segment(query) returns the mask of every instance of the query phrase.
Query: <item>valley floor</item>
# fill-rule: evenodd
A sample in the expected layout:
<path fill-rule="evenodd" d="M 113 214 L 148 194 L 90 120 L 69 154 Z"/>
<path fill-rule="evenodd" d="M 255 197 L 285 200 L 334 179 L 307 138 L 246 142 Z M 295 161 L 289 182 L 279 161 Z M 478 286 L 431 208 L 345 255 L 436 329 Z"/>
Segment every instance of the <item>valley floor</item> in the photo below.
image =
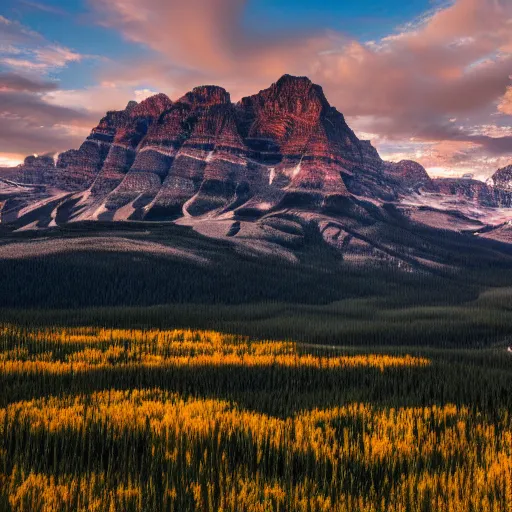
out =
<path fill-rule="evenodd" d="M 182 226 L 137 224 L 85 224 L 36 232 L 2 232 L 0 239 L 0 510 L 30 512 L 282 511 L 407 512 L 511 511 L 512 503 L 512 357 L 507 350 L 512 330 L 512 273 L 508 246 L 461 235 L 439 236 L 427 230 L 413 233 L 417 251 L 428 245 L 450 271 L 410 272 L 395 268 L 350 264 L 312 232 L 306 233 L 304 246 L 295 249 L 296 261 L 239 253 L 233 244 L 208 238 Z"/>

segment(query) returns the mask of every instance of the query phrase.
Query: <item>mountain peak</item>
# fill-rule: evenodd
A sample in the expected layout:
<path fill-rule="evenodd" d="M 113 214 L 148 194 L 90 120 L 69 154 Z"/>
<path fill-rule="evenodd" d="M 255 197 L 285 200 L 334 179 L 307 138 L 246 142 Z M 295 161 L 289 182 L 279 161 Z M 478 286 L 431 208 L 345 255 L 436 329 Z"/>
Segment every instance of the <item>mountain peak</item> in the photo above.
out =
<path fill-rule="evenodd" d="M 29 155 L 24 160 L 23 166 L 28 167 L 40 168 L 49 167 L 54 167 L 54 158 L 50 155 Z"/>
<path fill-rule="evenodd" d="M 70 207 L 67 219 L 95 219 L 110 220 L 118 218 L 166 220 L 182 216 L 198 216 L 208 212 L 237 211 L 261 212 L 281 204 L 313 209 L 323 208 L 334 197 L 353 195 L 391 201 L 415 191 L 433 191 L 435 187 L 422 166 L 409 160 L 393 164 L 384 162 L 370 142 L 359 140 L 338 111 L 330 106 L 321 87 L 307 77 L 285 74 L 263 91 L 243 99 L 234 107 L 226 90 L 219 86 L 205 85 L 197 86 L 174 103 L 164 94 L 155 94 L 138 103 L 130 102 L 124 110 L 107 112 L 79 149 L 62 153 L 55 168 L 51 159 L 31 157 L 16 171 L 19 182 L 49 186 L 49 190 L 82 191 L 90 189 L 89 206 Z M 503 169 L 501 183 L 510 182 L 512 192 L 512 171 L 509 179 Z M 499 201 L 509 201 L 503 194 Z"/>
<path fill-rule="evenodd" d="M 172 106 L 172 102 L 166 94 L 162 93 L 158 93 L 147 98 L 137 104 L 135 108 L 131 112 L 132 117 L 144 117 L 146 116 L 157 117 L 164 111 Z"/>
<path fill-rule="evenodd" d="M 189 104 L 194 107 L 205 107 L 222 104 L 230 104 L 231 102 L 230 95 L 224 88 L 213 85 L 203 85 L 194 88 L 193 90 L 186 93 L 183 97 L 178 100 L 178 102 Z"/>
<path fill-rule="evenodd" d="M 300 76 L 288 74 L 283 74 L 276 82 L 276 84 L 281 85 L 279 84 L 292 83 L 303 83 L 311 85 L 313 85 L 312 81 L 306 76 Z"/>
<path fill-rule="evenodd" d="M 307 76 L 296 76 L 285 74 L 272 86 L 274 88 L 282 93 L 295 95 L 300 94 L 307 94 L 310 99 L 317 99 L 329 106 L 327 99 L 325 97 L 322 87 L 313 83 Z"/>
<path fill-rule="evenodd" d="M 124 110 L 128 112 L 130 112 L 138 105 L 137 101 L 133 100 L 130 100 L 127 104 Z"/>
<path fill-rule="evenodd" d="M 495 187 L 506 190 L 512 190 L 512 164 L 505 167 L 499 169 L 492 175 L 491 179 Z"/>
<path fill-rule="evenodd" d="M 244 108 L 262 108 L 269 109 L 275 112 L 281 112 L 297 116 L 316 116 L 330 107 L 321 87 L 313 83 L 308 77 L 302 76 L 294 76 L 285 74 L 268 88 L 260 91 L 258 94 L 244 98 L 240 101 L 240 105 Z"/>

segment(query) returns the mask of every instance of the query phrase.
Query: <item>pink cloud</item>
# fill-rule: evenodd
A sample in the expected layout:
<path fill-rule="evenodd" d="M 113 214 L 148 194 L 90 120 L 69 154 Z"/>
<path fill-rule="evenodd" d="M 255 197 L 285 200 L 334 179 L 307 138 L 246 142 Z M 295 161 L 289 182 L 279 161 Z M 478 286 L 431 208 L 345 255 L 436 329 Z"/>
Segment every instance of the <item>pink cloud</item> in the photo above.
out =
<path fill-rule="evenodd" d="M 156 86 L 181 92 L 200 83 L 211 82 L 226 86 L 235 98 L 266 86 L 284 73 L 307 75 L 323 86 L 329 99 L 347 116 L 373 116 L 381 128 L 385 123 L 389 137 L 403 137 L 405 133 L 423 132 L 421 126 L 445 125 L 446 116 L 490 113 L 489 109 L 505 93 L 512 67 L 512 29 L 512 3 L 508 0 L 458 0 L 402 32 L 368 45 L 349 39 L 342 34 L 330 32 L 261 34 L 244 26 L 242 18 L 246 0 L 148 0 L 142 5 L 136 0 L 113 0 L 107 3 L 97 0 L 91 0 L 93 6 L 101 16 L 101 23 L 121 31 L 127 39 L 143 44 L 155 51 L 154 59 L 140 63 L 119 64 L 110 74 L 118 80 L 136 84 L 153 79 Z"/>
<path fill-rule="evenodd" d="M 14 73 L 0 73 L 0 92 L 11 91 L 25 91 L 35 93 L 52 91 L 57 89 L 57 85 L 56 82 L 35 80 L 30 78 L 18 75 Z"/>
<path fill-rule="evenodd" d="M 78 62 L 88 58 L 98 58 L 92 55 L 84 55 L 64 46 L 47 41 L 42 35 L 16 21 L 0 16 L 0 31 L 2 35 L 0 46 L 0 65 L 10 68 L 34 74 L 48 73 L 62 68 L 73 62 Z"/>
<path fill-rule="evenodd" d="M 62 67 L 71 62 L 79 62 L 84 56 L 65 47 L 54 45 L 50 45 L 45 47 L 35 49 L 34 54 L 39 62 L 51 67 Z"/>
<path fill-rule="evenodd" d="M 498 103 L 501 114 L 510 114 L 509 74 L 512 67 L 512 3 L 508 0 L 459 0 L 434 12 L 399 32 L 376 42 L 364 44 L 333 32 L 262 35 L 243 27 L 242 18 L 245 0 L 214 0 L 205 4 L 199 0 L 147 0 L 142 8 L 137 0 L 114 0 L 107 5 L 99 0 L 91 1 L 102 17 L 102 23 L 119 30 L 128 39 L 145 45 L 155 51 L 154 58 L 141 63 L 116 66 L 108 76 L 133 85 L 149 81 L 166 92 L 175 91 L 177 96 L 199 83 L 216 83 L 229 89 L 235 99 L 264 87 L 284 73 L 307 75 L 324 87 L 328 99 L 364 131 L 377 134 L 378 145 L 387 140 L 403 141 L 410 138 L 439 145 L 428 163 L 433 166 L 433 158 L 454 162 L 466 156 L 468 165 L 477 152 L 488 153 L 490 166 L 494 155 L 512 154 L 512 139 L 508 133 L 502 134 L 497 126 L 492 135 L 471 133 L 465 126 L 490 124 Z M 464 122 L 452 122 L 460 117 Z"/>
<path fill-rule="evenodd" d="M 2 35 L 0 47 L 0 65 L 5 71 L 0 72 L 0 153 L 0 157 L 7 161 L 12 161 L 12 157 L 6 155 L 37 152 L 41 153 L 65 150 L 79 145 L 104 112 L 91 113 L 79 102 L 62 106 L 50 100 L 51 94 L 58 94 L 58 81 L 47 79 L 48 75 L 65 67 L 72 62 L 78 62 L 90 56 L 80 54 L 62 45 L 51 43 L 39 34 L 19 23 L 0 16 L 0 31 Z M 117 100 L 121 97 L 118 93 Z"/>
<path fill-rule="evenodd" d="M 512 68 L 512 2 L 508 0 L 458 0 L 427 15 L 379 41 L 365 43 L 347 38 L 344 34 L 327 31 L 263 33 L 243 22 L 247 0 L 134 0 L 89 0 L 98 23 L 120 32 L 129 41 L 141 44 L 151 50 L 151 56 L 137 61 L 111 62 L 99 73 L 102 85 L 82 91 L 58 91 L 44 97 L 44 102 L 68 108 L 75 105 L 87 106 L 96 113 L 103 109 L 124 107 L 126 96 L 147 87 L 164 92 L 175 98 L 198 84 L 213 83 L 227 87 L 235 100 L 267 86 L 284 73 L 306 75 L 324 87 L 327 97 L 358 130 L 372 134 L 379 148 L 409 140 L 409 155 L 429 167 L 445 167 L 449 164 L 465 168 L 473 163 L 481 168 L 487 165 L 491 173 L 496 160 L 512 156 L 512 137 L 502 127 L 510 124 L 506 117 L 512 115 L 512 102 L 510 73 Z M 32 59 L 6 57 L 11 59 L 56 66 L 79 60 L 80 56 L 71 50 L 45 45 L 44 51 Z M 9 28 L 14 43 L 29 36 L 29 29 L 11 24 Z M 487 126 L 486 130 L 475 131 L 474 126 Z"/>
<path fill-rule="evenodd" d="M 506 92 L 504 96 L 502 97 L 500 102 L 498 106 L 498 109 L 501 113 L 512 116 L 512 86 L 508 87 Z"/>

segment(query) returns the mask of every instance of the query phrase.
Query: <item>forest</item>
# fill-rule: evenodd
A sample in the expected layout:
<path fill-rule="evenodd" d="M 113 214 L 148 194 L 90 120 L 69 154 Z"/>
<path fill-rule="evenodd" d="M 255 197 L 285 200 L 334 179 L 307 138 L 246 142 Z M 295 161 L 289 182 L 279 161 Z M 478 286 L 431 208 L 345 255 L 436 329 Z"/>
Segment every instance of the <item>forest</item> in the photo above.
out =
<path fill-rule="evenodd" d="M 4 233 L 2 244 L 12 244 L 17 256 L 0 258 L 0 510 L 8 512 L 98 511 L 173 512 L 359 511 L 364 512 L 508 511 L 512 509 L 512 356 L 507 350 L 512 330 L 512 283 L 508 250 L 501 244 L 484 244 L 456 234 L 438 240 L 426 229 L 421 243 L 435 244 L 446 270 L 406 272 L 390 266 L 351 266 L 317 239 L 298 250 L 299 264 L 235 253 L 232 247 L 171 226 L 140 227 L 136 223 L 125 226 L 76 226 L 40 234 Z M 81 240 L 98 234 L 168 244 L 209 259 L 209 264 L 148 253 L 100 250 L 61 251 L 54 254 L 24 257 L 38 241 Z"/>
<path fill-rule="evenodd" d="M 312 346 L 291 341 L 259 340 L 247 336 L 199 330 L 119 329 L 100 327 L 30 327 L 4 323 L 0 329 L 0 509 L 8 511 L 164 511 L 427 511 L 484 510 L 509 511 L 512 505 L 511 357 L 500 344 L 482 349 L 467 349 Z"/>

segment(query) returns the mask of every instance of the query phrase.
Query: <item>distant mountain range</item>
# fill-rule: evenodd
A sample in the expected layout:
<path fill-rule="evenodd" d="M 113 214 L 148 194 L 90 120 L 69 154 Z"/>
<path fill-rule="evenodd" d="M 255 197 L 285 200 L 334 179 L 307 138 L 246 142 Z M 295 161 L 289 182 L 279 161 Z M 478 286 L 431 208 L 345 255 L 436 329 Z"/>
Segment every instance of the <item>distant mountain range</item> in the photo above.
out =
<path fill-rule="evenodd" d="M 415 226 L 466 233 L 512 244 L 512 165 L 497 171 L 487 183 L 471 179 L 431 179 L 422 166 L 414 161 L 384 162 L 369 141 L 359 139 L 346 123 L 342 114 L 329 104 L 320 86 L 313 84 L 308 78 L 285 75 L 265 90 L 232 104 L 229 93 L 218 86 L 199 86 L 175 101 L 160 93 L 139 103 L 130 102 L 124 110 L 107 112 L 78 150 L 61 152 L 56 162 L 49 156 L 30 156 L 18 167 L 0 169 L 0 223 L 14 230 L 43 229 L 80 221 L 165 221 L 186 225 L 207 236 L 230 240 L 245 251 L 294 258 L 294 249 L 304 243 L 305 231 L 313 229 L 345 258 L 390 263 L 404 268 L 438 265 L 426 248 L 421 254 L 404 243 L 389 242 L 385 234 L 391 225 L 414 233 Z"/>

